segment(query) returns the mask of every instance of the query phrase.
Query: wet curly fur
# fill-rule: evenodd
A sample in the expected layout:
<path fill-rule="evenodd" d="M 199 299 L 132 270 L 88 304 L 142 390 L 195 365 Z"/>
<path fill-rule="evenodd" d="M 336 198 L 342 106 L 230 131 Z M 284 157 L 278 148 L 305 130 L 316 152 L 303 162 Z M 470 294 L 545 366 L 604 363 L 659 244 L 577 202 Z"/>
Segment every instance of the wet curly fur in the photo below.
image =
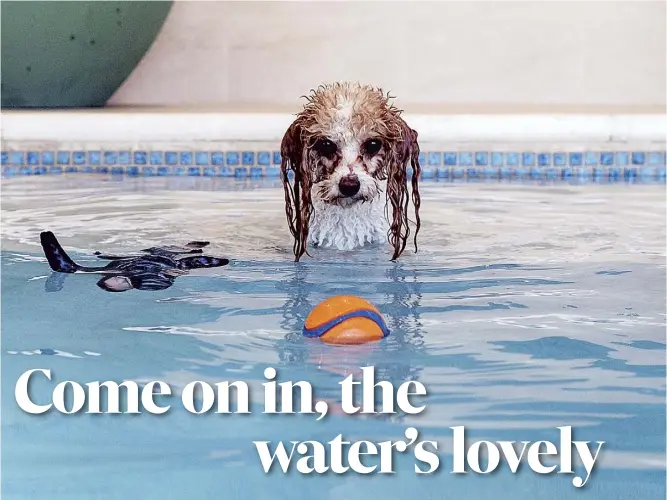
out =
<path fill-rule="evenodd" d="M 389 103 L 390 96 L 383 93 L 381 89 L 353 83 L 335 83 L 321 86 L 305 97 L 307 102 L 285 134 L 281 144 L 281 176 L 284 188 L 286 213 L 290 231 L 294 239 L 293 251 L 297 262 L 306 253 L 309 241 L 317 243 L 327 239 L 326 231 L 344 230 L 344 222 L 354 217 L 367 234 L 353 237 L 358 241 L 352 242 L 349 234 L 338 238 L 347 242 L 338 244 L 339 249 L 348 245 L 361 246 L 366 241 L 373 241 L 383 227 L 382 238 L 393 247 L 393 261 L 404 252 L 410 233 L 408 214 L 410 198 L 408 191 L 408 167 L 412 167 L 411 187 L 415 216 L 414 246 L 417 252 L 417 237 L 420 227 L 420 199 L 418 181 L 420 175 L 419 150 L 416 131 L 412 130 L 401 117 L 401 111 Z M 342 194 L 341 179 L 349 174 L 357 180 L 358 192 L 352 196 Z M 387 198 L 381 211 L 376 210 L 384 190 Z"/>

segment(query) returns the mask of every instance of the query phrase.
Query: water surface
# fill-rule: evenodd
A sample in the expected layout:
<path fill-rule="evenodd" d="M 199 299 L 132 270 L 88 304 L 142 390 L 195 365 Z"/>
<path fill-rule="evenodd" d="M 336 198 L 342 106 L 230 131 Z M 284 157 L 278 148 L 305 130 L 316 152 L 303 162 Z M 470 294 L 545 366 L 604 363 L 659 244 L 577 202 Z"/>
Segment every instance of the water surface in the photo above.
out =
<path fill-rule="evenodd" d="M 423 207 L 420 251 L 392 264 L 385 248 L 343 253 L 320 251 L 294 265 L 282 205 L 282 191 L 277 187 L 208 179 L 110 179 L 73 177 L 13 179 L 3 181 L 2 234 L 2 493 L 5 498 L 191 498 L 388 499 L 421 498 L 606 499 L 665 498 L 665 195 L 663 186 L 553 186 L 425 184 L 422 193 Z M 35 368 L 51 368 L 55 381 L 163 380 L 178 391 L 190 381 L 244 380 L 251 386 L 252 415 L 190 415 L 176 403 L 166 415 L 25 415 L 14 402 L 14 383 L 24 371 Z M 58 293 L 44 290 L 50 272 L 38 246 L 39 230 L 52 230 L 79 261 L 93 260 L 92 251 L 127 252 L 153 245 L 204 239 L 212 241 L 210 253 L 232 258 L 229 267 L 199 271 L 177 279 L 172 288 L 159 292 L 106 293 L 96 286 L 97 276 L 69 275 Z M 262 471 L 252 440 L 315 440 L 326 442 L 342 433 L 347 440 L 396 441 L 410 425 L 419 429 L 421 439 L 440 441 L 441 472 L 430 476 L 414 475 L 412 454 L 397 455 L 394 475 L 303 476 Z M 606 441 L 594 473 L 581 491 L 573 487 L 571 474 L 536 475 L 524 467 L 514 476 L 503 466 L 494 475 L 451 475 L 451 426 L 465 425 L 471 440 L 558 440 L 557 426 L 572 425 L 577 440 Z M 363 296 L 378 306 L 393 332 L 385 341 L 367 346 L 333 347 L 302 339 L 299 332 L 310 309 L 325 297 L 346 292 Z M 426 411 L 420 415 L 346 416 L 337 410 L 339 381 L 366 365 L 374 365 L 379 378 L 396 384 L 415 379 L 427 386 Z M 269 366 L 277 368 L 280 380 L 308 380 L 331 413 L 320 422 L 311 415 L 261 415 L 263 372 Z M 45 403 L 54 384 L 35 382 L 35 399 Z"/>

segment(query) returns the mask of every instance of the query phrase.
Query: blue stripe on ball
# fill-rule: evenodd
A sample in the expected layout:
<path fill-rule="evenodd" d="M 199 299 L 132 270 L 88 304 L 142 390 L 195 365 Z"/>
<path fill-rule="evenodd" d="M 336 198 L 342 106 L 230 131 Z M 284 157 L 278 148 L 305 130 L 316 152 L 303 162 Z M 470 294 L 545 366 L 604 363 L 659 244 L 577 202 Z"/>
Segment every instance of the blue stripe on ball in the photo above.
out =
<path fill-rule="evenodd" d="M 357 310 L 337 317 L 323 324 L 316 328 L 310 329 L 304 326 L 303 331 L 303 336 L 310 338 L 318 338 L 325 334 L 327 331 L 350 318 L 365 318 L 370 319 L 376 323 L 381 329 L 383 333 L 383 338 L 388 336 L 390 332 L 384 322 L 382 316 L 375 312 L 370 310 Z"/>

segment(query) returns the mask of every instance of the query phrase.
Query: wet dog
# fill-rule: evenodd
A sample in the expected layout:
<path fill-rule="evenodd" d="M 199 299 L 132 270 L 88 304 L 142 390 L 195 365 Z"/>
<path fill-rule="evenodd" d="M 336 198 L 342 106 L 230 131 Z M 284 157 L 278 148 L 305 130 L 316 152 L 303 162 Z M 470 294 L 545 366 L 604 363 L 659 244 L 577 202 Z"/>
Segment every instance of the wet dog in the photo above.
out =
<path fill-rule="evenodd" d="M 416 217 L 414 239 L 416 251 L 420 220 L 419 216 L 420 200 L 418 184 L 420 170 L 417 132 L 411 129 L 401 117 L 401 111 L 389 102 L 390 97 L 377 88 L 353 83 L 337 83 L 321 86 L 306 97 L 307 102 L 285 134 L 281 144 L 282 170 L 287 220 L 294 242 L 293 251 L 297 261 L 306 253 L 308 245 L 350 250 L 372 243 L 389 243 L 393 250 L 392 261 L 403 253 L 410 235 L 408 212 L 410 199 L 409 184 Z M 411 180 L 407 171 L 412 168 Z"/>

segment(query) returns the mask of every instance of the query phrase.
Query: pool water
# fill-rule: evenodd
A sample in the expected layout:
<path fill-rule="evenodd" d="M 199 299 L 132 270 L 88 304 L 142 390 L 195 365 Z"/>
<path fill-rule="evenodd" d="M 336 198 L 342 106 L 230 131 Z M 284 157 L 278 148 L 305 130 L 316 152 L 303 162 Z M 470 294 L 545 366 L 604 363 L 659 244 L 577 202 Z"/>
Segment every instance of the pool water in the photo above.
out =
<path fill-rule="evenodd" d="M 279 499 L 401 499 L 484 498 L 541 499 L 654 499 L 665 498 L 665 186 L 570 186 L 427 184 L 422 188 L 423 221 L 419 254 L 408 249 L 398 263 L 390 263 L 387 249 L 371 248 L 353 252 L 314 251 L 299 264 L 293 263 L 280 188 L 272 184 L 212 179 L 121 179 L 78 175 L 3 180 L 2 217 L 2 498 Z M 52 369 L 55 382 L 37 380 L 31 390 L 37 403 L 45 403 L 58 381 L 165 381 L 177 392 L 191 381 L 245 380 L 251 388 L 252 415 L 189 414 L 176 402 L 166 415 L 25 414 L 14 401 L 14 385 L 24 371 L 36 368 Z M 231 258 L 230 266 L 199 271 L 177 278 L 170 289 L 109 294 L 94 285 L 99 276 L 71 275 L 55 290 L 38 242 L 41 230 L 52 230 L 78 262 L 95 262 L 94 251 L 126 253 L 150 246 L 210 239 L 208 254 Z M 438 441 L 441 458 L 438 474 L 415 475 L 411 453 L 395 456 L 395 474 L 311 474 L 263 472 L 253 441 L 330 440 L 342 433 L 346 440 L 399 440 L 408 426 L 418 428 L 421 439 Z M 573 426 L 576 440 L 606 441 L 593 474 L 582 490 L 572 486 L 572 474 L 537 475 L 524 466 L 513 475 L 503 463 L 494 474 L 451 475 L 452 426 L 465 426 L 470 440 L 559 441 L 558 426 Z M 309 310 L 328 296 L 351 293 L 368 299 L 381 310 L 392 333 L 376 345 L 334 347 L 303 339 L 300 332 Z M 373 364 L 378 378 L 398 384 L 417 379 L 427 388 L 426 410 L 420 415 L 348 416 L 339 411 L 339 381 Z M 263 415 L 261 406 L 264 369 L 276 367 L 279 380 L 306 380 L 329 406 L 329 415 L 318 422 L 313 415 Z"/>

